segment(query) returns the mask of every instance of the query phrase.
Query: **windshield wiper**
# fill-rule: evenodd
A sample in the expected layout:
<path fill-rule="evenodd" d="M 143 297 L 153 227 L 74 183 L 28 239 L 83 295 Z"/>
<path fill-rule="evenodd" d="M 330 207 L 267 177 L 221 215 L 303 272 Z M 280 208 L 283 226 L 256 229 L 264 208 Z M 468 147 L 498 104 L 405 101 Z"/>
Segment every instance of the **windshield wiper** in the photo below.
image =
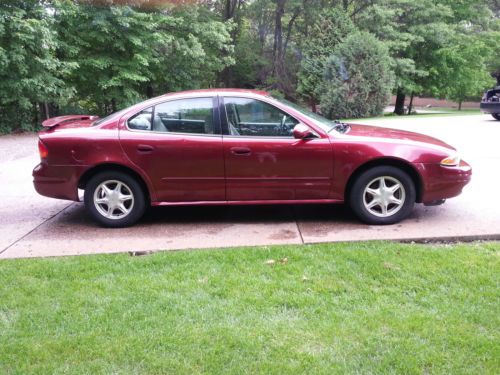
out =
<path fill-rule="evenodd" d="M 350 129 L 350 125 L 342 122 L 338 120 L 333 120 L 334 125 L 332 128 L 341 133 L 345 133 Z"/>

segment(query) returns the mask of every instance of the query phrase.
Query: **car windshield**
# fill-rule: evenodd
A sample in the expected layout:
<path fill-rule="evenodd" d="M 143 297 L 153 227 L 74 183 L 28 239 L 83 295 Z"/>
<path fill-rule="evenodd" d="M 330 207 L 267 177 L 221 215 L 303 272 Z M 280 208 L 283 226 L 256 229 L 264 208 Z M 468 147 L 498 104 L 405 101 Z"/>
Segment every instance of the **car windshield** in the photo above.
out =
<path fill-rule="evenodd" d="M 322 129 L 327 132 L 330 132 L 331 130 L 335 130 L 344 134 L 349 128 L 348 124 L 344 124 L 337 120 L 330 120 L 318 114 L 308 110 L 294 103 L 282 98 L 272 97 L 276 100 L 291 107 L 310 119 L 313 122 Z"/>
<path fill-rule="evenodd" d="M 92 123 L 92 126 L 97 126 L 105 122 L 114 118 L 118 117 L 125 112 L 128 108 L 126 108 L 119 111 L 113 113 L 103 118 L 101 118 L 97 120 Z"/>

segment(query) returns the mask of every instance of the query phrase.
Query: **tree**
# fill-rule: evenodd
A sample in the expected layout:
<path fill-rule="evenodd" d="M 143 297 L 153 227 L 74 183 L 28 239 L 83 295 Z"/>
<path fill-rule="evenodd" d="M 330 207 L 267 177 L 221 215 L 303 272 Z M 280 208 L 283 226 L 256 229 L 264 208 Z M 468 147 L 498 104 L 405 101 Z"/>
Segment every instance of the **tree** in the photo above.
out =
<path fill-rule="evenodd" d="M 453 12 L 449 5 L 433 0 L 381 0 L 377 5 L 360 16 L 360 23 L 386 43 L 393 59 L 392 63 L 396 75 L 395 88 L 397 98 L 396 99 L 395 114 L 404 114 L 404 106 L 405 96 L 414 92 L 419 92 L 424 89 L 425 79 L 428 75 L 429 62 L 432 58 L 433 53 L 447 43 L 452 34 L 452 30 L 449 25 L 452 21 Z"/>
<path fill-rule="evenodd" d="M 156 93 L 214 85 L 218 72 L 232 62 L 230 36 L 226 25 L 207 16 L 205 11 L 196 7 L 186 8 L 145 9 L 122 6 L 98 7 L 74 3 L 70 1 L 62 1 L 57 8 L 55 16 L 59 33 L 64 42 L 58 52 L 61 59 L 78 65 L 78 69 L 67 80 L 76 88 L 78 101 L 88 108 L 102 113 L 109 113 L 147 96 L 152 96 Z"/>
<path fill-rule="evenodd" d="M 307 100 L 310 105 L 312 110 L 316 113 L 316 105 L 318 104 L 320 94 L 319 89 L 323 80 L 326 61 L 331 55 L 333 50 L 350 34 L 357 30 L 344 11 L 338 8 L 324 10 L 314 23 L 309 27 L 308 36 L 302 47 L 302 58 L 298 75 L 298 81 L 297 90 L 300 95 Z"/>
<path fill-rule="evenodd" d="M 350 118 L 372 116 L 381 114 L 387 102 L 393 87 L 394 79 L 390 64 L 390 58 L 387 47 L 374 36 L 366 32 L 358 32 L 348 36 L 344 41 L 335 48 L 332 54 L 327 60 L 325 66 L 324 81 L 321 85 L 321 92 L 320 101 L 322 113 L 329 118 Z"/>
<path fill-rule="evenodd" d="M 30 130 L 46 116 L 46 101 L 57 100 L 67 95 L 71 90 L 62 79 L 72 66 L 61 62 L 55 57 L 55 51 L 58 46 L 57 34 L 53 30 L 53 22 L 43 1 L 29 1 L 14 0 L 7 2 L 0 2 L 0 132 L 16 130 Z"/>
<path fill-rule="evenodd" d="M 436 84 L 434 94 L 456 101 L 459 105 L 458 109 L 460 110 L 463 102 L 468 98 L 475 97 L 479 97 L 482 92 L 494 82 L 487 70 L 486 64 L 490 53 L 489 47 L 476 37 L 474 36 L 465 37 L 461 36 L 456 42 L 447 47 L 440 49 L 437 53 L 437 59 L 435 67 L 430 70 L 431 80 L 433 77 Z"/>

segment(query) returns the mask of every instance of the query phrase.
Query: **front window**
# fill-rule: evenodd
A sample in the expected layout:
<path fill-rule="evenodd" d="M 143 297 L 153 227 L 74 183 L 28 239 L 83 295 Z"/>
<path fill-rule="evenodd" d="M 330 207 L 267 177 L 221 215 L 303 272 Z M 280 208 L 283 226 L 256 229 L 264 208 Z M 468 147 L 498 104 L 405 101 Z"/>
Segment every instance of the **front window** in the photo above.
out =
<path fill-rule="evenodd" d="M 318 114 L 308 110 L 296 104 L 285 99 L 278 98 L 272 97 L 277 101 L 291 107 L 305 116 L 312 122 L 326 132 L 329 132 L 334 129 L 340 132 L 344 132 L 348 129 L 342 124 L 335 120 L 330 120 Z"/>
<path fill-rule="evenodd" d="M 297 120 L 279 109 L 269 104 L 262 101 L 248 98 L 224 97 L 224 104 L 229 131 L 229 135 L 242 136 L 293 137 L 293 128 L 298 122 Z"/>

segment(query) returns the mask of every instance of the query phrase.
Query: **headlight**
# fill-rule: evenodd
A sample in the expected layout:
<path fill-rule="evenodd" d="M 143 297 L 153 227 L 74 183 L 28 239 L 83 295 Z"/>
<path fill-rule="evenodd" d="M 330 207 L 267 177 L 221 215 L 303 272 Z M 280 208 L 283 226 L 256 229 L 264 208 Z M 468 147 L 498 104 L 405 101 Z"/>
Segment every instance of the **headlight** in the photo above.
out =
<path fill-rule="evenodd" d="M 455 166 L 459 165 L 460 161 L 461 160 L 459 155 L 457 154 L 452 154 L 441 161 L 440 164 L 443 166 Z"/>

